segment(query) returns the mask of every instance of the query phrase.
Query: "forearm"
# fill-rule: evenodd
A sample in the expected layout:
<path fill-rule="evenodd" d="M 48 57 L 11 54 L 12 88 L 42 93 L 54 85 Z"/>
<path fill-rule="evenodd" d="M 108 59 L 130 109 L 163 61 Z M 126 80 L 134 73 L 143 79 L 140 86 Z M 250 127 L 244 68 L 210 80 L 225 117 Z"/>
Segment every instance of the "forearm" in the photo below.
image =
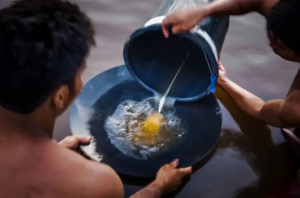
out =
<path fill-rule="evenodd" d="M 219 87 L 224 90 L 233 101 L 244 111 L 248 114 L 270 125 L 277 127 L 293 127 L 295 123 L 287 122 L 285 118 L 287 116 L 283 116 L 282 109 L 283 104 L 284 106 L 284 100 L 274 100 L 265 102 L 261 99 L 255 95 L 244 89 L 230 80 L 229 79 L 220 84 L 219 82 Z M 281 118 L 284 117 L 284 119 Z"/>
<path fill-rule="evenodd" d="M 162 189 L 153 182 L 154 183 L 152 183 L 148 186 L 143 189 L 130 197 L 131 198 L 160 198 L 163 194 L 163 193 Z"/>
<path fill-rule="evenodd" d="M 220 84 L 219 82 L 219 87 L 224 90 L 233 101 L 244 111 L 250 115 L 256 118 L 261 119 L 260 111 L 261 111 L 265 103 L 263 100 L 246 90 L 241 87 L 230 80 L 229 79 Z"/>
<path fill-rule="evenodd" d="M 264 0 L 216 0 L 211 3 L 204 5 L 206 9 L 205 15 L 207 16 L 224 15 L 241 15 L 254 11 L 260 12 L 261 2 Z M 202 10 L 199 5 L 199 11 L 204 11 Z"/>

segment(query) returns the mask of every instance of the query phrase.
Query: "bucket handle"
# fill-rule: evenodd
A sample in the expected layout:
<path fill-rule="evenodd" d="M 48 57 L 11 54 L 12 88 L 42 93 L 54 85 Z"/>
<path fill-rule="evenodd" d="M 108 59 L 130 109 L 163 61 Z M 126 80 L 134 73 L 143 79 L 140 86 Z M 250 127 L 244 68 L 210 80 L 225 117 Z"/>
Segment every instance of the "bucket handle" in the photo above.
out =
<path fill-rule="evenodd" d="M 206 61 L 210 72 L 211 77 L 210 75 L 210 79 L 211 83 L 210 81 L 211 86 L 210 87 L 210 91 L 211 93 L 215 93 L 216 89 L 216 76 L 213 74 L 212 69 L 212 68 L 209 61 L 208 60 L 205 52 L 202 46 L 200 45 L 204 55 Z"/>
<path fill-rule="evenodd" d="M 216 76 L 215 75 L 211 75 L 210 80 L 211 78 L 211 88 L 210 89 L 211 93 L 215 93 L 216 89 L 215 86 L 216 88 Z"/>

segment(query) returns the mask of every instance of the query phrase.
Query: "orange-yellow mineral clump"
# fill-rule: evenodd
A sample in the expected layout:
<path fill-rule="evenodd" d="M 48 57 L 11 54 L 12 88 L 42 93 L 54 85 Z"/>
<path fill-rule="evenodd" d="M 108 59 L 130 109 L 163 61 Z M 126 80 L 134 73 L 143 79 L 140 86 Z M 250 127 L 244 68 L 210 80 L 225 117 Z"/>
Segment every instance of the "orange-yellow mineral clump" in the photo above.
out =
<path fill-rule="evenodd" d="M 143 123 L 142 127 L 142 131 L 143 135 L 148 136 L 152 136 L 156 134 L 160 131 L 163 119 L 164 118 L 162 114 L 158 113 L 155 113 L 148 117 Z"/>

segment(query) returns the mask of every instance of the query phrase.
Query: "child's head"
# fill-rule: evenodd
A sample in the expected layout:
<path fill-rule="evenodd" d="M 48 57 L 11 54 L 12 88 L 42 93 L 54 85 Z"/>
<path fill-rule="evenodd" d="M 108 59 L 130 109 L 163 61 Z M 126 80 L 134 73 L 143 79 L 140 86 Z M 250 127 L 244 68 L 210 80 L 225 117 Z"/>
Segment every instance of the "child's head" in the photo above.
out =
<path fill-rule="evenodd" d="M 37 109 L 43 109 L 53 115 L 57 115 L 63 112 L 80 92 L 83 85 L 81 78 L 82 73 L 86 65 L 85 61 L 89 54 L 90 48 L 95 44 L 93 27 L 90 20 L 78 7 L 78 6 L 66 1 L 56 0 L 18 0 L 9 7 L 4 9 L 0 10 L 0 106 L 10 111 L 21 114 L 28 114 L 32 113 Z"/>
<path fill-rule="evenodd" d="M 280 0 L 270 11 L 267 17 L 267 29 L 271 44 L 270 44 L 276 54 L 277 54 L 285 59 L 293 61 L 300 62 L 300 0 Z"/>

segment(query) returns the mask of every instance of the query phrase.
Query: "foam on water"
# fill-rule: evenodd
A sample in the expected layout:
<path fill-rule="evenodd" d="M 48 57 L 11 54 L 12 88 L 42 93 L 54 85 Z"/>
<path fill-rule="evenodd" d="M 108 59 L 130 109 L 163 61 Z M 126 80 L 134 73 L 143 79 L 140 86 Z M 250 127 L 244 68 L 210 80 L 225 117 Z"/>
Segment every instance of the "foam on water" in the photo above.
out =
<path fill-rule="evenodd" d="M 160 97 L 152 97 L 139 102 L 131 100 L 127 100 L 118 105 L 114 113 L 106 119 L 104 127 L 112 144 L 121 151 L 121 152 L 130 157 L 141 160 L 145 160 L 156 157 L 173 148 L 179 143 L 181 138 L 185 132 L 184 127 L 182 126 L 180 118 L 176 117 L 174 107 L 175 100 L 167 97 L 164 107 L 164 121 L 162 124 L 160 132 L 152 137 L 144 137 L 140 134 L 143 121 L 145 121 L 147 117 L 157 112 L 157 107 Z"/>

